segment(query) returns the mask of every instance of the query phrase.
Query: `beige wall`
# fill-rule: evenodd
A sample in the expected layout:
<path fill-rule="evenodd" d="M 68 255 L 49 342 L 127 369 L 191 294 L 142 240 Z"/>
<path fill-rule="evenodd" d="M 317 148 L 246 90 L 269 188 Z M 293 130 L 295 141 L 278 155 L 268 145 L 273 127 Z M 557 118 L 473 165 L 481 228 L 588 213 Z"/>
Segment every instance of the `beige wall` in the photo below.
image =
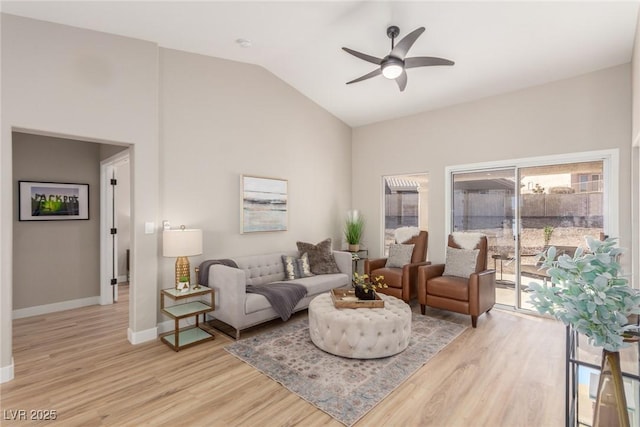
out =
<path fill-rule="evenodd" d="M 158 52 L 156 44 L 3 14 L 1 18 L 2 44 L 2 121 L 0 131 L 0 232 L 2 236 L 0 247 L 1 274 L 0 282 L 0 368 L 3 379 L 12 375 L 11 349 L 13 284 L 12 233 L 14 215 L 13 204 L 12 131 L 16 130 L 95 142 L 131 144 L 131 161 L 134 166 L 132 177 L 133 194 L 132 243 L 134 263 L 145 267 L 133 270 L 130 304 L 130 340 L 147 331 L 155 331 L 157 316 L 155 305 L 157 297 L 158 234 L 144 235 L 144 222 L 158 222 L 158 172 L 159 168 L 158 123 Z"/>
<path fill-rule="evenodd" d="M 13 225 L 13 310 L 91 297 L 98 297 L 100 293 L 99 282 L 99 227 L 100 223 L 99 200 L 99 144 L 89 143 L 13 132 L 13 166 L 14 188 L 19 180 L 89 184 L 89 220 L 65 221 L 19 221 L 16 214 Z M 18 212 L 18 195 L 16 190 L 14 194 L 14 212 Z"/>
<path fill-rule="evenodd" d="M 159 225 L 163 219 L 204 229 L 204 254 L 191 260 L 195 266 L 201 259 L 295 248 L 296 240 L 317 241 L 329 236 L 340 241 L 343 217 L 350 207 L 351 169 L 350 128 L 262 68 L 163 49 L 152 43 L 2 14 L 2 128 L 0 150 L 1 172 L 0 187 L 1 197 L 0 299 L 0 366 L 3 376 L 13 369 L 11 360 L 12 262 L 12 130 L 130 146 L 132 218 L 132 262 L 129 331 L 146 339 L 153 336 L 158 320 L 158 288 L 166 287 L 175 261 L 161 258 L 161 235 L 144 233 L 145 221 Z M 290 200 L 289 231 L 239 235 L 239 174 L 249 174 L 288 179 Z M 99 150 L 101 160 L 117 151 Z"/>
<path fill-rule="evenodd" d="M 639 14 L 636 29 L 632 59 L 632 68 L 633 70 L 632 75 L 633 105 L 633 111 L 632 109 L 633 119 L 632 121 L 633 125 L 633 141 L 634 145 L 640 147 L 640 12 Z"/>
<path fill-rule="evenodd" d="M 189 258 L 193 267 L 201 260 L 295 249 L 297 240 L 316 242 L 330 236 L 338 246 L 342 237 L 342 221 L 350 207 L 351 151 L 351 129 L 343 123 L 266 70 L 257 66 L 161 48 L 161 132 L 162 136 L 161 191 L 163 219 L 169 220 L 173 228 L 183 225 L 204 229 L 204 255 Z M 240 174 L 288 179 L 289 203 L 288 231 L 280 232 L 240 234 Z M 172 283 L 174 259 L 163 259 L 164 285 Z"/>
<path fill-rule="evenodd" d="M 445 234 L 445 167 L 457 165 L 607 149 L 620 149 L 620 176 L 619 231 L 622 246 L 630 247 L 630 196 L 631 80 L 630 65 L 627 64 L 574 78 L 417 115 L 356 128 L 353 132 L 353 207 L 362 210 L 371 224 L 380 224 L 381 175 L 422 172 L 429 172 L 429 258 L 437 263 L 444 260 Z M 380 227 L 368 227 L 365 233 L 365 241 L 375 253 L 380 249 Z"/>

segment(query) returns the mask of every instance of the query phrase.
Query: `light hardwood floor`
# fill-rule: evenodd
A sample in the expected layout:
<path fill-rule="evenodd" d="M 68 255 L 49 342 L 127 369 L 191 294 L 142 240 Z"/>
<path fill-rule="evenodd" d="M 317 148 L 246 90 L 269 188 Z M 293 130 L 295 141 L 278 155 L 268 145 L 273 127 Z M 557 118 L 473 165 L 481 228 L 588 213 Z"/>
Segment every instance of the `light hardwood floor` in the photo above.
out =
<path fill-rule="evenodd" d="M 110 306 L 95 306 L 17 320 L 13 324 L 15 379 L 0 386 L 2 416 L 1 425 L 128 426 L 342 426 L 338 422 L 251 367 L 227 353 L 223 347 L 233 341 L 220 333 L 215 340 L 175 353 L 158 340 L 134 346 L 127 341 L 128 300 L 125 292 L 118 304 Z M 477 329 L 468 329 L 358 422 L 355 426 L 562 426 L 564 422 L 564 327 L 557 322 L 494 309 L 491 313 L 480 317 Z M 54 422 L 16 421 L 8 420 L 17 410 L 56 410 L 57 418 Z M 428 309 L 427 314 L 470 325 L 470 317 Z M 278 326 L 282 322 L 277 321 L 249 332 L 245 336 Z M 307 316 L 305 311 L 295 316 Z"/>

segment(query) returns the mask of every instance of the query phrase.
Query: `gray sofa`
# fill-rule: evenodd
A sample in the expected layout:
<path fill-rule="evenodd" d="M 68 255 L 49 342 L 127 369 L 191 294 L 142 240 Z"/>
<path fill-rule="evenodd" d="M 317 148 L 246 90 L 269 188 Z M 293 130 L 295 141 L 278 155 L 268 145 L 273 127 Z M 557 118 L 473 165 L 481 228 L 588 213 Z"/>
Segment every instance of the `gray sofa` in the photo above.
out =
<path fill-rule="evenodd" d="M 285 274 L 282 259 L 283 254 L 297 256 L 298 252 L 293 251 L 231 258 L 239 268 L 230 267 L 223 265 L 212 265 L 209 270 L 208 286 L 215 289 L 215 311 L 209 314 L 217 320 L 222 322 L 234 329 L 235 333 L 230 335 L 238 339 L 242 330 L 279 317 L 265 297 L 261 295 L 252 293 L 246 293 L 246 285 L 261 285 L 284 280 Z M 294 312 L 306 309 L 313 298 L 332 289 L 351 285 L 352 269 L 352 257 L 349 252 L 333 251 L 334 258 L 341 273 L 316 275 L 292 280 L 288 282 L 302 285 L 307 288 L 307 294 L 295 307 Z"/>

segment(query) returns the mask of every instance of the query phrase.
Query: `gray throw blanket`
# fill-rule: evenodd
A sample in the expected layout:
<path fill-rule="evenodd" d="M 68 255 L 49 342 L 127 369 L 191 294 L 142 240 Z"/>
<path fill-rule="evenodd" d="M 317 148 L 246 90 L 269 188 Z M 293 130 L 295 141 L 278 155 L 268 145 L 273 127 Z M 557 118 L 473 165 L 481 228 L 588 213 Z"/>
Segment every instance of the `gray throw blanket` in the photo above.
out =
<path fill-rule="evenodd" d="M 288 320 L 293 312 L 294 308 L 301 299 L 306 295 L 307 291 L 305 287 L 299 284 L 283 282 L 274 282 L 263 285 L 246 285 L 246 292 L 258 294 L 265 296 L 273 308 L 279 315 L 283 321 Z"/>
<path fill-rule="evenodd" d="M 210 267 L 215 264 L 219 264 L 234 268 L 238 268 L 237 263 L 230 259 L 220 259 L 218 260 L 206 260 L 201 263 L 199 267 L 199 271 L 198 284 L 208 286 L 209 272 Z"/>

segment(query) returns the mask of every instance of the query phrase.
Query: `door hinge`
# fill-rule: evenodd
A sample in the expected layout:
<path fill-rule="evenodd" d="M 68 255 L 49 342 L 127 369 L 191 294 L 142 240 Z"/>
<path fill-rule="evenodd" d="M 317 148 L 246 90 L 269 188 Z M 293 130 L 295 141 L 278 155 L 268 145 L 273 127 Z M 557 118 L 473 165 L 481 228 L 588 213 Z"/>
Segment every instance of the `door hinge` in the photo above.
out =
<path fill-rule="evenodd" d="M 113 285 L 117 285 L 117 280 L 116 278 L 112 278 L 111 280 L 110 278 L 110 283 L 113 287 Z"/>
<path fill-rule="evenodd" d="M 117 179 L 114 178 L 110 180 L 110 184 L 113 186 L 117 185 Z"/>
<path fill-rule="evenodd" d="M 111 228 L 110 230 L 110 234 L 113 235 L 117 234 L 117 228 Z"/>

